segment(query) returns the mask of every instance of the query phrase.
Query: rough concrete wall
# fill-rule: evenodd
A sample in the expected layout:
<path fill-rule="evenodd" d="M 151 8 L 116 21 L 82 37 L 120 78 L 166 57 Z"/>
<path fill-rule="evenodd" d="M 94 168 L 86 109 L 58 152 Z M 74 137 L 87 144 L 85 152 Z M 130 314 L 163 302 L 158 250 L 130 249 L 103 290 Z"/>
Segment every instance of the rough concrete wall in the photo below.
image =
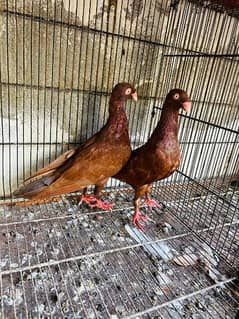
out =
<path fill-rule="evenodd" d="M 206 8 L 200 8 L 185 1 L 181 1 L 176 9 L 170 8 L 170 1 L 156 0 L 147 1 L 143 0 L 94 0 L 88 1 L 78 0 L 35 0 L 7 1 L 1 0 L 0 5 L 0 76 L 1 88 L 0 155 L 1 179 L 0 194 L 10 192 L 27 176 L 53 159 L 64 150 L 85 139 L 101 128 L 107 117 L 107 109 L 110 91 L 118 81 L 127 81 L 133 83 L 137 88 L 139 95 L 144 98 L 136 105 L 130 104 L 126 106 L 133 143 L 137 144 L 145 142 L 158 120 L 160 112 L 152 119 L 151 114 L 154 105 L 161 106 L 166 93 L 173 87 L 180 87 L 188 91 L 193 100 L 192 117 L 236 130 L 238 125 L 239 76 L 239 63 L 230 59 L 188 58 L 171 56 L 196 51 L 206 53 L 238 52 L 239 34 L 238 21 L 221 13 L 211 12 Z M 180 129 L 180 138 L 182 142 L 183 162 L 188 164 L 181 167 L 185 173 L 193 177 L 202 177 L 215 174 L 234 173 L 234 168 L 228 169 L 228 158 L 232 159 L 239 144 L 231 143 L 235 135 L 224 135 L 222 129 L 212 138 L 216 131 L 210 132 L 215 128 L 202 125 L 195 125 L 187 119 L 182 119 Z M 224 147 L 227 155 L 213 171 L 199 169 L 195 172 L 195 163 L 200 157 L 207 168 L 210 163 L 206 156 L 208 152 L 224 153 Z M 184 139 L 191 135 L 195 142 L 204 142 L 208 140 L 221 143 L 210 144 L 209 151 L 205 145 L 187 144 L 191 141 Z M 223 87 L 230 93 L 223 94 Z M 227 75 L 232 74 L 229 82 Z"/>

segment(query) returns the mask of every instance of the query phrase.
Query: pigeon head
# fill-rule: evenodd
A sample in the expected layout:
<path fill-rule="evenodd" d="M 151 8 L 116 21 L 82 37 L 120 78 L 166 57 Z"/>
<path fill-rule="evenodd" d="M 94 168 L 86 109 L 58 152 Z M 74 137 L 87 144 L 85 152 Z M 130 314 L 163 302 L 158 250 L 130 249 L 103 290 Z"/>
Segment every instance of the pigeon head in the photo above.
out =
<path fill-rule="evenodd" d="M 191 103 L 191 102 L 186 92 L 180 89 L 172 89 L 168 94 L 166 98 L 166 104 L 168 104 L 172 105 L 176 108 L 179 109 L 181 108 L 188 113 L 190 111 Z"/>
<path fill-rule="evenodd" d="M 127 99 L 131 99 L 136 102 L 137 102 L 137 94 L 135 89 L 131 84 L 127 83 L 119 83 L 113 88 L 111 96 L 111 100 L 118 101 L 126 101 Z"/>

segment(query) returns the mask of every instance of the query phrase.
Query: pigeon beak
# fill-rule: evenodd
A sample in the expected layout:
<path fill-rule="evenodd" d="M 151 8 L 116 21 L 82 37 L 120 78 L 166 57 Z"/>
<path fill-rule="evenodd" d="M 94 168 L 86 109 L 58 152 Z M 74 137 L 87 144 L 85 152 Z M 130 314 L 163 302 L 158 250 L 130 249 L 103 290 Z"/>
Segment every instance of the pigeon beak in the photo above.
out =
<path fill-rule="evenodd" d="M 184 110 L 188 113 L 189 113 L 191 105 L 191 102 L 190 101 L 186 101 L 182 103 L 182 106 Z"/>
<path fill-rule="evenodd" d="M 131 94 L 131 96 L 134 102 L 138 102 L 136 101 L 138 100 L 137 93 L 135 92 Z"/>

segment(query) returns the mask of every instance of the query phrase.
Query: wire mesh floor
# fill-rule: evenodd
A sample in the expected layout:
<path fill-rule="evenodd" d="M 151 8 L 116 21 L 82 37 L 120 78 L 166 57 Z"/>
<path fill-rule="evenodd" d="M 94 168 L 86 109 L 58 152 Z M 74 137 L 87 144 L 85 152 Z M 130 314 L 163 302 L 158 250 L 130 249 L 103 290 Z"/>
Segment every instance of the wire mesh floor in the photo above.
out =
<path fill-rule="evenodd" d="M 0 206 L 1 226 L 0 256 L 1 278 L 1 318 L 126 318 L 238 318 L 238 286 L 231 267 L 238 263 L 238 230 L 239 212 L 233 205 L 221 200 L 215 195 L 206 194 L 197 184 L 177 184 L 154 188 L 152 192 L 154 198 L 160 200 L 164 204 L 161 210 L 154 210 L 150 212 L 143 207 L 141 211 L 147 213 L 149 219 L 145 226 L 145 235 L 130 225 L 132 210 L 132 192 L 128 189 L 115 190 L 105 194 L 105 198 L 115 203 L 112 213 L 94 210 L 78 206 L 76 200 L 69 197 L 56 202 L 23 208 Z M 200 241 L 197 232 L 204 241 Z M 190 232 L 189 227 L 196 233 Z"/>

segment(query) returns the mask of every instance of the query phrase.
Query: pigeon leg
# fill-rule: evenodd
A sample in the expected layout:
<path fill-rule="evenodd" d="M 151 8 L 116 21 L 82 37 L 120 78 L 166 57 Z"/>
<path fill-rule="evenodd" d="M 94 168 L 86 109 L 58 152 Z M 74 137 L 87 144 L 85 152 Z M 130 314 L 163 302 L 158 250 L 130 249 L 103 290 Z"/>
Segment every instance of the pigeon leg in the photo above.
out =
<path fill-rule="evenodd" d="M 96 207 L 106 211 L 111 211 L 113 206 L 113 204 L 104 202 L 103 201 L 93 197 L 90 198 L 92 198 L 92 202 L 94 202 L 92 205 L 92 203 L 88 205 L 91 207 Z"/>
<path fill-rule="evenodd" d="M 86 186 L 83 190 L 82 194 L 80 198 L 80 200 L 78 204 L 79 205 L 81 205 L 84 201 L 88 206 L 92 207 L 96 207 L 94 206 L 92 206 L 92 202 L 95 202 L 96 199 L 91 195 L 86 195 L 87 189 L 87 188 Z"/>
<path fill-rule="evenodd" d="M 132 223 L 138 227 L 141 231 L 144 231 L 144 229 L 142 225 L 140 224 L 140 220 L 145 221 L 147 220 L 147 216 L 141 215 L 139 213 L 139 199 L 135 199 L 134 201 L 135 211 L 134 209 L 134 214 L 132 219 Z"/>
<path fill-rule="evenodd" d="M 161 205 L 154 200 L 151 199 L 148 193 L 148 190 L 145 194 L 145 198 L 146 197 L 143 203 L 143 204 L 147 204 L 150 210 L 152 210 L 152 206 L 153 207 L 161 208 Z"/>
<path fill-rule="evenodd" d="M 99 197 L 103 188 L 104 188 L 105 183 L 107 182 L 108 178 L 106 178 L 96 184 L 94 192 L 95 198 L 96 204 L 95 202 L 95 207 L 97 207 L 103 210 L 107 211 L 111 211 L 113 206 L 113 204 L 104 202 L 99 199 Z"/>
<path fill-rule="evenodd" d="M 111 211 L 114 204 L 106 203 L 97 198 L 100 195 L 101 191 L 103 188 L 106 181 L 104 179 L 104 182 L 98 183 L 95 187 L 94 196 L 90 195 L 87 196 L 86 194 L 87 188 L 84 188 L 83 193 L 80 200 L 79 205 L 83 203 L 84 201 L 89 207 L 93 208 L 96 207 L 106 211 Z"/>

